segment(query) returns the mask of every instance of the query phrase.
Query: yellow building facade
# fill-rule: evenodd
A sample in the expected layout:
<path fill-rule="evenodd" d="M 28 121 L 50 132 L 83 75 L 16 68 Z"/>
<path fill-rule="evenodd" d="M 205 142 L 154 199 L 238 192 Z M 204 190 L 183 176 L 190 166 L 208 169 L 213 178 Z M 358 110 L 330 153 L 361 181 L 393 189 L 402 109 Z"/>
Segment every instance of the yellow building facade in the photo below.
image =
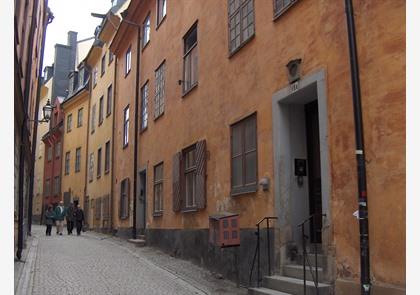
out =
<path fill-rule="evenodd" d="M 41 221 L 43 210 L 43 186 L 44 166 L 44 162 L 45 148 L 44 143 L 41 139 L 44 134 L 48 132 L 49 128 L 49 123 L 38 123 L 37 140 L 36 142 L 37 146 L 35 157 L 34 180 L 33 203 L 33 222 L 37 223 Z M 40 100 L 39 105 L 44 106 L 47 102 L 48 99 L 51 99 L 52 79 L 50 79 L 41 86 Z M 40 119 L 43 117 L 42 113 L 42 109 L 40 109 L 40 113 L 37 118 Z"/>
<path fill-rule="evenodd" d="M 84 198 L 86 186 L 85 185 L 86 181 L 87 137 L 89 117 L 89 86 L 88 75 L 82 63 L 78 72 L 73 72 L 72 75 L 75 76 L 76 87 L 70 87 L 70 95 L 63 101 L 62 105 L 65 116 L 63 141 L 62 170 L 61 183 L 63 195 L 63 199 L 66 206 L 71 202 L 78 200 L 80 206 L 84 208 Z"/>
<path fill-rule="evenodd" d="M 113 138 L 114 88 L 115 66 L 114 55 L 109 52 L 109 45 L 115 33 L 114 25 L 119 23 L 119 18 L 110 12 L 100 26 L 100 30 L 96 35 L 96 39 L 88 54 L 86 61 L 91 69 L 90 98 L 90 105 L 89 110 L 90 118 L 88 136 L 88 148 L 86 188 L 86 200 L 85 213 L 87 216 L 87 223 L 91 229 L 110 231 L 112 224 L 111 210 L 112 194 L 112 152 Z"/>

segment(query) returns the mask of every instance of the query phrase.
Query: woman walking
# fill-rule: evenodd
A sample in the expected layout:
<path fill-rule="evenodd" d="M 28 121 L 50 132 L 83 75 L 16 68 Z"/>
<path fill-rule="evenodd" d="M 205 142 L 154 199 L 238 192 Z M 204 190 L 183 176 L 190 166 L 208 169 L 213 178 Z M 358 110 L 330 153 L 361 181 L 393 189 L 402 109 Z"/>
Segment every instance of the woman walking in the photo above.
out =
<path fill-rule="evenodd" d="M 54 222 L 54 219 L 55 215 L 51 205 L 49 205 L 47 210 L 45 214 L 45 216 L 46 222 L 45 220 L 46 228 L 46 234 L 47 236 L 51 236 L 51 232 L 52 226 Z"/>

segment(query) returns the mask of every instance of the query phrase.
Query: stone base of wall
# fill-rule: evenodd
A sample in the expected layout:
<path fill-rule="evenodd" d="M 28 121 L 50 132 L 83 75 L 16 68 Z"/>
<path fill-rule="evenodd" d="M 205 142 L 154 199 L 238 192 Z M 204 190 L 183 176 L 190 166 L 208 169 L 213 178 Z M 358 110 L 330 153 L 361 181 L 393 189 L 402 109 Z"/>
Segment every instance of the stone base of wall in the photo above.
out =
<path fill-rule="evenodd" d="M 41 215 L 33 215 L 32 218 L 32 224 L 38 224 L 36 225 L 40 224 L 41 220 Z"/>
<path fill-rule="evenodd" d="M 347 281 L 341 280 L 337 280 L 335 284 L 335 294 L 337 295 L 360 294 L 360 283 L 358 282 Z M 374 295 L 403 295 L 407 294 L 405 289 L 393 286 L 385 286 L 373 285 L 371 290 L 371 294 Z"/>
<path fill-rule="evenodd" d="M 255 233 L 255 229 L 240 229 L 240 235 L 241 245 L 238 247 L 222 248 L 209 244 L 209 233 L 208 229 L 191 230 L 165 229 L 146 229 L 146 242 L 148 246 L 157 247 L 175 257 L 190 260 L 213 271 L 222 275 L 228 279 L 236 282 L 239 276 L 239 284 L 248 286 L 251 267 L 256 247 L 257 239 Z M 265 230 L 261 230 L 260 254 L 261 276 L 268 274 L 267 253 L 267 235 Z M 272 266 L 276 265 L 274 262 L 274 231 L 270 230 L 270 243 Z M 255 284 L 257 275 L 257 261 L 255 261 L 252 284 Z"/>

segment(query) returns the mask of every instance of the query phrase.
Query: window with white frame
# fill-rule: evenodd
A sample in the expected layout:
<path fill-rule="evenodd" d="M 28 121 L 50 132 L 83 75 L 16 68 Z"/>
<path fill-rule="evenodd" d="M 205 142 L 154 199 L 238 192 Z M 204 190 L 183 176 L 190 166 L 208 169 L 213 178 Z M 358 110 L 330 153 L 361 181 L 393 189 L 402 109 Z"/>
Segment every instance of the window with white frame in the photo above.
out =
<path fill-rule="evenodd" d="M 76 149 L 75 166 L 75 172 L 80 172 L 81 160 L 81 147 L 80 147 Z"/>
<path fill-rule="evenodd" d="M 142 88 L 141 91 L 141 130 L 143 130 L 147 128 L 148 120 L 148 94 L 149 96 L 148 82 L 146 82 Z"/>
<path fill-rule="evenodd" d="M 253 36 L 255 32 L 254 23 L 254 0 L 228 0 L 229 29 L 229 47 L 230 53 L 234 53 L 243 45 Z"/>
<path fill-rule="evenodd" d="M 165 62 L 163 62 L 155 72 L 155 88 L 154 109 L 154 118 L 156 119 L 161 116 L 164 112 L 165 90 Z"/>
<path fill-rule="evenodd" d="M 186 93 L 196 85 L 198 80 L 198 59 L 197 36 L 197 22 L 193 26 L 184 37 L 184 62 L 183 85 L 183 93 Z"/>
<path fill-rule="evenodd" d="M 146 18 L 144 22 L 143 23 L 143 33 L 142 46 L 145 47 L 150 40 L 150 13 Z"/>
<path fill-rule="evenodd" d="M 123 147 L 124 147 L 128 146 L 129 138 L 129 106 L 127 106 L 124 110 L 124 114 L 123 133 Z"/>
<path fill-rule="evenodd" d="M 158 27 L 159 25 L 162 21 L 166 15 L 166 10 L 167 0 L 157 0 L 157 23 Z"/>
<path fill-rule="evenodd" d="M 129 47 L 126 53 L 125 58 L 125 75 L 129 75 L 128 74 L 131 70 L 131 47 Z"/>

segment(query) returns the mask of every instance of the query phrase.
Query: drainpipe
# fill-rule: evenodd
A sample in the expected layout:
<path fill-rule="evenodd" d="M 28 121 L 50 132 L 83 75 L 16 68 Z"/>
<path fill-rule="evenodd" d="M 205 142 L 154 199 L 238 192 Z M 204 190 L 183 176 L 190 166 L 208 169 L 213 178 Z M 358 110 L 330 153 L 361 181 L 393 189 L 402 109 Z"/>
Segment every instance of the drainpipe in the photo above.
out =
<path fill-rule="evenodd" d="M 18 216 L 18 247 L 16 256 L 20 261 L 23 247 L 23 234 L 24 204 L 24 195 L 23 190 L 24 182 L 25 152 L 29 147 L 29 142 L 25 145 L 25 138 L 28 137 L 27 130 L 28 115 L 29 95 L 29 91 L 31 79 L 32 65 L 33 41 L 34 37 L 36 8 L 38 7 L 38 1 L 35 1 L 33 5 L 32 12 L 32 17 L 28 43 L 28 54 L 27 65 L 25 75 L 25 85 L 23 101 L 24 115 L 23 121 L 21 127 L 20 153 L 19 158 L 19 196 L 18 205 L 19 209 Z"/>
<path fill-rule="evenodd" d="M 112 132 L 111 149 L 111 166 L 112 164 L 111 171 L 111 191 L 110 204 L 111 202 L 110 211 L 110 218 L 111 230 L 111 234 L 115 234 L 114 233 L 116 229 L 114 229 L 115 224 L 114 223 L 114 152 L 115 130 L 114 125 L 115 127 L 115 121 L 116 113 L 115 111 L 116 101 L 117 75 L 117 56 L 114 55 L 114 72 L 113 93 L 113 106 L 112 110 L 113 114 Z"/>
<path fill-rule="evenodd" d="M 360 242 L 360 252 L 361 274 L 360 278 L 361 282 L 361 295 L 369 295 L 371 286 L 370 277 L 369 245 L 368 220 L 367 192 L 366 171 L 364 151 L 364 140 L 362 114 L 361 93 L 360 89 L 359 72 L 357 54 L 356 36 L 353 12 L 352 0 L 345 0 L 349 46 L 352 84 L 353 102 L 355 126 L 356 152 L 355 150 L 356 155 L 358 178 L 358 186 L 359 220 Z"/>
<path fill-rule="evenodd" d="M 48 0 L 44 2 L 46 13 L 46 22 L 44 26 L 43 33 L 41 50 L 39 67 L 37 92 L 36 99 L 36 105 L 35 110 L 36 118 L 34 122 L 34 129 L 32 143 L 33 145 L 31 158 L 33 164 L 31 168 L 30 178 L 29 193 L 28 218 L 28 235 L 31 235 L 32 216 L 33 202 L 34 178 L 34 174 L 35 162 L 37 143 L 38 121 L 37 123 L 38 118 L 40 98 L 40 94 L 42 83 L 42 68 L 43 64 L 46 35 L 47 26 L 51 23 L 53 19 L 51 14 L 48 8 Z M 42 206 L 41 213 L 41 222 L 42 218 L 44 209 Z"/>
<path fill-rule="evenodd" d="M 137 230 L 136 226 L 137 218 L 137 164 L 138 150 L 137 152 L 138 146 L 138 122 L 139 88 L 139 80 L 140 68 L 139 70 L 140 62 L 140 53 L 141 27 L 137 25 L 137 30 L 138 34 L 137 39 L 137 50 L 136 73 L 136 83 L 135 106 L 135 117 L 134 115 L 135 123 L 134 148 L 134 163 L 133 186 L 133 221 L 132 238 L 136 240 L 137 234 Z"/>

